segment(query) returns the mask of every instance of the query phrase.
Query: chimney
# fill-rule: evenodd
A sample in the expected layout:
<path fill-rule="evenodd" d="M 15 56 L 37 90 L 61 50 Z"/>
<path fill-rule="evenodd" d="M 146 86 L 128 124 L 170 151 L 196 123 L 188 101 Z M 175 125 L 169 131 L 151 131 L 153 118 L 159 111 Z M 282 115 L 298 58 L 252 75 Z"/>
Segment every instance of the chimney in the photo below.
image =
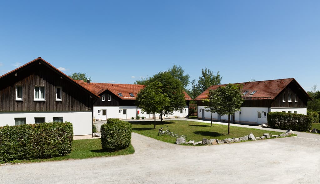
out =
<path fill-rule="evenodd" d="M 90 84 L 90 80 L 87 80 L 87 83 Z"/>

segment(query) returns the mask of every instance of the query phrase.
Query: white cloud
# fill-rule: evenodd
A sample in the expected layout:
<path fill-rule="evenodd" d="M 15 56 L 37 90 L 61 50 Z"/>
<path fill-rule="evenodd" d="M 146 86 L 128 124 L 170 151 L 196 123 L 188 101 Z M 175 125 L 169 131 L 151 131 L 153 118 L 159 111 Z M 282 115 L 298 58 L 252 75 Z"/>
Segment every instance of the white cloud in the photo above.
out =
<path fill-rule="evenodd" d="M 17 67 L 21 66 L 21 63 L 18 62 L 12 65 L 15 67 Z"/>
<path fill-rule="evenodd" d="M 131 78 L 135 78 L 135 76 L 131 76 Z"/>
<path fill-rule="evenodd" d="M 62 67 L 58 67 L 60 68 L 56 68 L 61 71 L 66 71 L 66 68 Z"/>

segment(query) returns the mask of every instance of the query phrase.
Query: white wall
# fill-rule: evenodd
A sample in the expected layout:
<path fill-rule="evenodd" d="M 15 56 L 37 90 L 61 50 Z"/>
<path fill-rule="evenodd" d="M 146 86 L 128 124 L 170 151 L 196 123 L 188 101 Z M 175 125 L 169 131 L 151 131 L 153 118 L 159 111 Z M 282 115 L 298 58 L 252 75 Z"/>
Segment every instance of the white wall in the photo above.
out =
<path fill-rule="evenodd" d="M 148 114 L 135 106 L 94 106 L 93 110 L 94 114 L 93 116 L 95 120 L 105 120 L 108 118 L 130 119 L 132 119 L 133 116 L 135 120 L 137 114 L 141 117 L 145 117 L 146 119 L 153 118 L 153 114 Z M 188 114 L 188 108 L 187 106 L 182 110 L 182 114 L 180 111 L 174 111 L 174 112 L 170 114 L 166 114 L 164 117 L 172 118 L 177 117 L 186 117 Z M 105 109 L 107 110 L 107 114 L 106 116 L 102 115 L 103 109 Z M 160 114 L 156 114 L 156 118 L 159 118 Z M 123 110 L 126 109 L 126 114 L 123 114 Z M 98 113 L 98 110 L 100 110 L 100 113 Z"/>
<path fill-rule="evenodd" d="M 297 111 L 297 114 L 302 114 L 307 115 L 307 108 L 271 108 L 271 112 L 281 112 L 285 111 L 287 114 L 289 110 L 290 111 L 292 112 L 290 113 L 295 113 L 293 112 Z"/>
<path fill-rule="evenodd" d="M 26 124 L 34 124 L 35 122 L 34 118 L 37 117 L 43 117 L 45 118 L 45 122 L 53 122 L 53 117 L 63 117 L 63 122 L 68 121 L 66 122 L 71 122 L 73 125 L 73 131 L 74 135 L 85 135 L 92 134 L 92 113 L 90 112 L 35 112 L 29 113 L 25 112 L 21 113 L 13 112 L 15 113 L 7 112 L 5 113 L 0 113 L 1 120 L 0 122 L 0 126 L 4 126 L 7 125 L 11 126 L 15 125 L 15 118 L 26 118 Z"/>
<path fill-rule="evenodd" d="M 239 115 L 239 119 L 236 119 L 236 121 L 240 121 L 247 122 L 262 124 L 267 123 L 267 116 L 264 116 L 264 114 L 267 114 L 269 109 L 268 107 L 241 107 L 241 111 L 240 109 L 241 114 Z M 258 118 L 258 112 L 262 113 L 261 114 L 261 118 Z"/>

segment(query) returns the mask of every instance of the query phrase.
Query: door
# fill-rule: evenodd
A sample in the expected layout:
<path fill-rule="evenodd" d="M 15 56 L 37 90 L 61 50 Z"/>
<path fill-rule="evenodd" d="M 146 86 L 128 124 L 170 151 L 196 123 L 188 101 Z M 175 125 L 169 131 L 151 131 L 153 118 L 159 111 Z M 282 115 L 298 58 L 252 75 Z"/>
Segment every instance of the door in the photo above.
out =
<path fill-rule="evenodd" d="M 107 109 L 102 109 L 102 116 L 101 120 L 107 120 Z"/>
<path fill-rule="evenodd" d="M 204 112 L 205 113 L 204 109 L 203 108 L 202 111 L 202 120 L 205 120 Z"/>

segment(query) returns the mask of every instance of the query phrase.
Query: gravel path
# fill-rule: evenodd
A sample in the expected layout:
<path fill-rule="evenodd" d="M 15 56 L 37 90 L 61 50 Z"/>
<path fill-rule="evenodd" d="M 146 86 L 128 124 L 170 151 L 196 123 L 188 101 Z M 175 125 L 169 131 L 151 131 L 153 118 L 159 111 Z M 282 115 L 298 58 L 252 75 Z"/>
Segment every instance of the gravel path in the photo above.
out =
<path fill-rule="evenodd" d="M 132 143 L 136 151 L 133 155 L 87 159 L 13 165 L 0 166 L 0 183 L 116 183 L 230 183 L 320 183 L 320 135 L 304 133 L 298 133 L 298 137 L 282 138 L 221 145 L 211 146 L 182 146 L 161 142 L 138 134 L 132 133 Z"/>

